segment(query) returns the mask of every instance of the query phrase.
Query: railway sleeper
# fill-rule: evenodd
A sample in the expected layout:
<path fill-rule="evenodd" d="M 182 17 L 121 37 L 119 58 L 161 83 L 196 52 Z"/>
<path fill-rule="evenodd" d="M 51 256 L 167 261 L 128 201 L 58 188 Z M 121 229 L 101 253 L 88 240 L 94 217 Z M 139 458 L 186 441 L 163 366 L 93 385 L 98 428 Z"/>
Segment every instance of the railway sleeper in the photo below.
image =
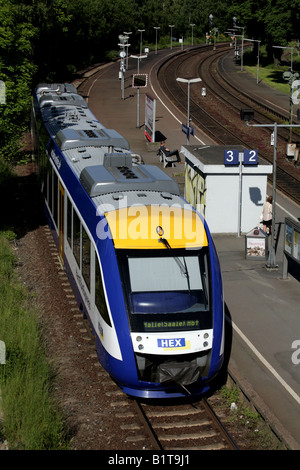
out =
<path fill-rule="evenodd" d="M 164 434 L 162 435 L 158 435 L 159 440 L 163 442 L 164 441 L 174 441 L 195 440 L 200 440 L 209 438 L 214 437 L 218 435 L 216 431 L 212 429 L 195 433 L 187 433 L 179 434 L 173 435 L 175 434 L 169 435 Z"/>
<path fill-rule="evenodd" d="M 166 423 L 162 422 L 163 423 L 155 423 L 155 428 L 171 429 L 176 428 L 181 428 L 188 427 L 186 428 L 193 427 L 197 427 L 211 425 L 211 421 L 204 419 L 203 420 L 197 421 L 183 421 Z"/>
<path fill-rule="evenodd" d="M 175 447 L 164 447 L 164 450 L 167 451 L 175 450 L 178 451 L 193 451 L 202 450 L 200 451 L 207 450 L 213 450 L 211 451 L 220 450 L 226 450 L 227 447 L 222 443 L 221 442 L 217 442 L 217 443 L 208 444 L 197 446 L 179 447 L 173 448 Z"/>

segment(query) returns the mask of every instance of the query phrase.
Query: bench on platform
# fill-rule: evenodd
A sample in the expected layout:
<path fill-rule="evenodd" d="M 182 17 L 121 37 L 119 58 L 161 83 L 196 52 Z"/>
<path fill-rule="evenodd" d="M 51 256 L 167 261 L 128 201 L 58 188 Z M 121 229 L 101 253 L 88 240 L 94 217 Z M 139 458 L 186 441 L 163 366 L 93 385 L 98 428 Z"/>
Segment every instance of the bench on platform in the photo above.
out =
<path fill-rule="evenodd" d="M 176 166 L 175 163 L 178 162 L 178 157 L 175 155 L 168 156 L 164 151 L 164 150 L 160 148 L 157 153 L 160 158 L 160 162 L 163 163 L 163 167 L 165 168 L 171 166 L 171 167 L 175 167 Z"/>

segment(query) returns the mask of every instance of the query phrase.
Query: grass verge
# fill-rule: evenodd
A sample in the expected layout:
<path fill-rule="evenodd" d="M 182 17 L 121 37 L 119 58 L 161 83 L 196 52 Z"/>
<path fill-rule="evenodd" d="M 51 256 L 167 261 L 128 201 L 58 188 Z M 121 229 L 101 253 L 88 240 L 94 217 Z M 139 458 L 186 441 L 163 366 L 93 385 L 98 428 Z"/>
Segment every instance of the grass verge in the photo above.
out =
<path fill-rule="evenodd" d="M 235 429 L 243 438 L 250 446 L 251 450 L 285 450 L 286 448 L 284 444 L 274 433 L 271 428 L 265 420 L 252 406 L 242 395 L 239 389 L 236 385 L 229 386 L 225 385 L 221 390 L 221 395 L 225 402 L 226 406 L 230 408 L 231 412 L 230 422 L 234 424 Z M 232 408 L 231 405 L 235 405 Z"/>
<path fill-rule="evenodd" d="M 2 419 L 0 423 L 0 436 L 7 440 L 9 449 L 26 450 L 63 450 L 68 449 L 68 438 L 64 424 L 63 416 L 53 397 L 52 389 L 54 373 L 47 360 L 43 340 L 41 324 L 38 312 L 34 305 L 34 300 L 28 293 L 19 280 L 15 270 L 15 257 L 11 246 L 5 237 L 4 232 L 0 233 L 0 340 L 4 341 L 6 346 L 6 364 L 0 364 L 0 379 Z"/>
<path fill-rule="evenodd" d="M 283 72 L 287 70 L 284 68 L 276 69 L 265 67 L 260 67 L 259 72 L 259 80 L 262 81 L 271 87 L 287 95 L 290 95 L 290 86 L 288 82 L 283 80 Z M 244 67 L 246 70 L 256 77 L 257 73 L 257 68 L 254 66 L 248 66 L 248 65 Z"/>

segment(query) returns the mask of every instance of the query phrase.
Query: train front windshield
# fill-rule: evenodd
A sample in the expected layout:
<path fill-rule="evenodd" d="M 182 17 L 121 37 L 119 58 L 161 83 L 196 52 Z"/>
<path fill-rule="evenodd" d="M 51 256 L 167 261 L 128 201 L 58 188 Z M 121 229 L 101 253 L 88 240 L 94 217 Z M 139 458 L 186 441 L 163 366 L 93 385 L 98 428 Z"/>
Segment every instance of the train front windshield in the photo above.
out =
<path fill-rule="evenodd" d="M 132 331 L 175 331 L 205 329 L 212 328 L 212 318 L 210 304 L 210 282 L 207 246 L 197 250 L 174 249 L 170 250 L 119 250 L 118 255 Z"/>

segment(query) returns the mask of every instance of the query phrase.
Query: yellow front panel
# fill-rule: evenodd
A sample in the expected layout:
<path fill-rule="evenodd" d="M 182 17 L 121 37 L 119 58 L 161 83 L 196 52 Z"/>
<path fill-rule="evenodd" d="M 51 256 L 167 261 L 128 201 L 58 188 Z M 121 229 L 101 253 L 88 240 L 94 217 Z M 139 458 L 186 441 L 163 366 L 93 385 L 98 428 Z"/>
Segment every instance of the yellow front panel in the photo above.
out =
<path fill-rule="evenodd" d="M 177 207 L 161 206 L 135 206 L 123 208 L 105 213 L 105 214 L 116 248 L 145 249 L 165 249 L 165 245 L 157 240 L 160 238 L 157 232 L 157 227 L 162 227 L 163 231 L 163 236 L 168 242 L 171 248 L 185 248 L 207 246 L 207 238 L 202 221 L 196 212 Z"/>

